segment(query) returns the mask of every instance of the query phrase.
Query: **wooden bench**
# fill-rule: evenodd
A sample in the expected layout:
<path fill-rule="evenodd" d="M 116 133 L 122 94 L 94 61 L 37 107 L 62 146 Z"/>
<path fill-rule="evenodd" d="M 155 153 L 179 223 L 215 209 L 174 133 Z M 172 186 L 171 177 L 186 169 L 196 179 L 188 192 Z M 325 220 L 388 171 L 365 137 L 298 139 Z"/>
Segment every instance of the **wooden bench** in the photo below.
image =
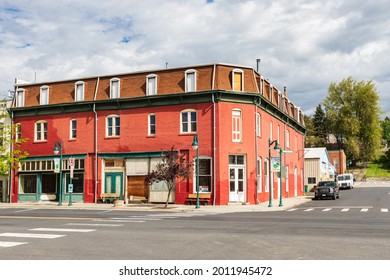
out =
<path fill-rule="evenodd" d="M 209 202 L 211 198 L 211 194 L 209 193 L 199 193 L 199 203 L 201 204 L 208 205 Z M 191 193 L 193 194 L 189 194 L 186 201 L 187 203 L 187 205 L 189 205 L 193 204 L 193 201 L 196 205 L 197 194 L 195 193 Z"/>
<path fill-rule="evenodd" d="M 100 196 L 98 200 L 98 203 L 112 203 L 117 199 L 119 199 L 119 194 L 113 193 L 104 193 L 100 194 Z"/>

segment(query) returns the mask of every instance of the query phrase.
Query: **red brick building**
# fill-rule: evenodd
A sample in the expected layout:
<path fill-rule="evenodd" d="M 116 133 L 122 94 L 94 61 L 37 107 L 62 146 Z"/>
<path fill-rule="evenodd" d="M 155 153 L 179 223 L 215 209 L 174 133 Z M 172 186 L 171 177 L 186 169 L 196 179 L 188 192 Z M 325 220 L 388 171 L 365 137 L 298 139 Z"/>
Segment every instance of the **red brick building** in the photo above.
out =
<path fill-rule="evenodd" d="M 68 186 L 71 180 L 69 158 L 75 159 L 72 183 L 73 187 L 72 200 L 95 204 L 103 193 L 115 193 L 121 198 L 127 200 L 143 196 L 151 202 L 163 202 L 166 198 L 163 184 L 156 184 L 150 187 L 145 186 L 144 178 L 161 158 L 163 152 L 173 147 L 191 160 L 196 159 L 196 151 L 191 147 L 195 134 L 199 139 L 199 159 L 201 192 L 210 193 L 213 205 L 222 205 L 233 202 L 254 204 L 269 199 L 270 187 L 274 198 L 280 197 L 279 178 L 269 171 L 269 140 L 277 140 L 282 149 L 292 149 L 293 153 L 283 154 L 283 163 L 286 167 L 286 176 L 282 181 L 282 196 L 287 197 L 302 195 L 304 162 L 303 155 L 305 130 L 302 111 L 289 100 L 285 90 L 281 92 L 256 71 L 249 67 L 225 64 L 211 64 L 176 68 L 31 84 L 16 84 L 14 104 L 11 110 L 13 121 L 20 128 L 16 136 L 30 139 L 21 147 L 29 152 L 29 156 L 19 170 L 12 175 L 11 198 L 13 202 L 22 201 L 62 200 L 66 202 L 69 198 Z M 191 178 L 177 185 L 170 201 L 180 204 L 184 204 L 189 194 L 195 192 L 195 179 Z M 56 172 L 53 148 L 62 148 L 62 158 L 61 173 Z M 271 146 L 272 157 L 280 155 Z"/>

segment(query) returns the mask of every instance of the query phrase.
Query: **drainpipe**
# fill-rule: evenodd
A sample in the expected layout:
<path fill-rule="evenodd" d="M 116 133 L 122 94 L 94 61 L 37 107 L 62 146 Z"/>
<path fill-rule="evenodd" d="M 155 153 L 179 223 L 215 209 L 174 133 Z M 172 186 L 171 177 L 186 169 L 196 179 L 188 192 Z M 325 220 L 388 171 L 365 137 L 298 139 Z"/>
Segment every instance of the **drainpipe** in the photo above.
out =
<path fill-rule="evenodd" d="M 259 180 L 258 176 L 259 172 L 257 163 L 258 155 L 258 148 L 257 129 L 257 116 L 258 112 L 257 109 L 257 105 L 255 101 L 255 127 L 254 131 L 255 141 L 255 169 L 256 175 L 255 173 L 256 179 L 256 204 L 260 204 L 260 202 L 258 198 L 259 188 L 259 186 L 261 183 Z"/>
<path fill-rule="evenodd" d="M 213 111 L 213 175 L 214 173 L 213 180 L 213 206 L 215 206 L 216 202 L 216 181 L 217 183 L 216 176 L 216 105 L 214 96 L 214 92 L 212 95 Z M 212 90 L 214 90 L 215 83 L 214 85 L 215 78 L 216 66 L 215 64 L 214 64 L 213 74 L 212 83 Z"/>
<path fill-rule="evenodd" d="M 98 117 L 96 109 L 96 98 L 99 84 L 100 80 L 100 77 L 98 77 L 95 89 L 94 100 L 93 109 L 95 121 L 94 141 L 95 163 L 95 184 L 94 201 L 95 205 L 97 203 L 98 183 L 98 136 Z"/>

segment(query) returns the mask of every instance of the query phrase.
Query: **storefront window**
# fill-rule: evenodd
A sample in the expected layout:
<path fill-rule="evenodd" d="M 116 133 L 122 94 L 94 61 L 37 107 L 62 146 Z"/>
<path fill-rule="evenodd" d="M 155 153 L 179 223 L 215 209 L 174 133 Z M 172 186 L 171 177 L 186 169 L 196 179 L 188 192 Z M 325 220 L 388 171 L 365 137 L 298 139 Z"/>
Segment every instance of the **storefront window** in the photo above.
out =
<path fill-rule="evenodd" d="M 37 191 L 37 175 L 32 175 L 24 174 L 19 176 L 19 184 L 20 188 L 19 193 L 22 194 L 27 194 L 36 193 Z"/>
<path fill-rule="evenodd" d="M 73 180 L 72 178 L 73 189 L 73 193 L 78 193 L 82 194 L 84 191 L 84 174 L 82 173 L 74 173 Z M 65 175 L 66 179 L 66 183 L 65 187 L 67 194 L 68 192 L 68 186 L 70 183 L 70 174 L 68 173 L 66 174 Z"/>

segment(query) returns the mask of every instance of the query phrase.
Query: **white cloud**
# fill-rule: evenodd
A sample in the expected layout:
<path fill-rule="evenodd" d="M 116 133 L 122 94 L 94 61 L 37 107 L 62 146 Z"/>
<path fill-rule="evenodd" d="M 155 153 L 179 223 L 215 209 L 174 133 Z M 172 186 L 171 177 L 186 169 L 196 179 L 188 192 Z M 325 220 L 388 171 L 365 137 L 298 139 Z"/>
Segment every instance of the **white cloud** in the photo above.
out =
<path fill-rule="evenodd" d="M 360 80 L 374 80 L 380 93 L 382 107 L 390 116 L 389 75 L 388 67 L 390 39 L 388 28 L 390 21 L 389 1 L 321 1 L 301 0 L 253 1 L 217 0 L 213 1 L 199 0 L 188 1 L 172 0 L 121 1 L 115 0 L 97 3 L 91 0 L 79 1 L 70 0 L 56 1 L 39 0 L 35 1 L 14 0 L 0 4 L 0 93 L 12 89 L 15 77 L 33 81 L 36 75 L 38 81 L 44 81 L 123 72 L 143 69 L 164 68 L 167 61 L 170 67 L 204 63 L 225 62 L 256 67 L 256 59 L 261 58 L 260 70 L 279 90 L 286 86 L 289 98 L 309 114 L 325 97 L 329 83 L 351 76 Z"/>

